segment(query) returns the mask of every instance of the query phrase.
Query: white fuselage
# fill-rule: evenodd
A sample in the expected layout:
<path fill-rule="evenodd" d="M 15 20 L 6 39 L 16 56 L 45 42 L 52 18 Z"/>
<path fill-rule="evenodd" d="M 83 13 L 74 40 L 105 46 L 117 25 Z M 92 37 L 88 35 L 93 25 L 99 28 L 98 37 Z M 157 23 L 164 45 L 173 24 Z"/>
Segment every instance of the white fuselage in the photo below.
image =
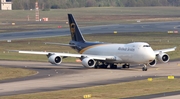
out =
<path fill-rule="evenodd" d="M 153 50 L 149 45 L 148 43 L 140 42 L 133 42 L 135 43 L 121 44 L 106 44 L 94 45 L 94 46 L 87 48 L 89 49 L 84 50 L 83 54 L 97 55 L 104 56 L 114 56 L 120 58 L 117 60 L 112 62 L 121 63 L 137 63 L 139 64 L 144 63 L 148 63 L 155 59 L 155 54 Z"/>

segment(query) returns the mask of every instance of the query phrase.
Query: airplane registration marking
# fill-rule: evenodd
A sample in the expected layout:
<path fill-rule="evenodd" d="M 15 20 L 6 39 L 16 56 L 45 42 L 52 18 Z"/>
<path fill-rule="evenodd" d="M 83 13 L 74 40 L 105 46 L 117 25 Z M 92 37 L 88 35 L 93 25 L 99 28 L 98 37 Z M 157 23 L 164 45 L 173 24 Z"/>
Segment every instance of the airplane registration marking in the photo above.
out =
<path fill-rule="evenodd" d="M 117 49 L 120 51 L 135 51 L 135 49 L 134 48 L 130 48 L 120 47 Z"/>

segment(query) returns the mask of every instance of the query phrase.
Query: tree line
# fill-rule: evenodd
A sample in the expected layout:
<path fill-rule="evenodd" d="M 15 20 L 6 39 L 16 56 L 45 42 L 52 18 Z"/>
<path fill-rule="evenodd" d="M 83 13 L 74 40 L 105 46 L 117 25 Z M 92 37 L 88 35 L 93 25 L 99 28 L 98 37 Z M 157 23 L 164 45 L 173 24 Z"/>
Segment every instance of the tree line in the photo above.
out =
<path fill-rule="evenodd" d="M 154 6 L 180 6 L 180 0 L 12 0 L 13 4 L 13 9 L 16 10 L 24 10 L 35 9 L 35 2 L 38 1 L 39 8 L 43 10 L 56 9 L 76 8 L 81 7 L 114 7 L 137 7 Z"/>

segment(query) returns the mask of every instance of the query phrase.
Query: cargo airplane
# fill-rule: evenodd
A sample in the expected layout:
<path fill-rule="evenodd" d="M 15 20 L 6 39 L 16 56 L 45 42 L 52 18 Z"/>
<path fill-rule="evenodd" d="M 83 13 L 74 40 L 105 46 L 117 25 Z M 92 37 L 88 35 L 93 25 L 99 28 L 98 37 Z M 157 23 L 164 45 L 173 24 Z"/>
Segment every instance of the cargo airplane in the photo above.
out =
<path fill-rule="evenodd" d="M 69 44 L 56 43 L 52 43 L 48 42 L 45 44 L 54 44 L 58 45 L 69 46 L 77 51 L 79 54 L 64 53 L 52 52 L 29 51 L 16 51 L 20 53 L 29 54 L 37 54 L 46 55 L 48 58 L 49 62 L 56 65 L 61 64 L 63 58 L 70 57 L 75 57 L 80 59 L 82 63 L 83 66 L 89 68 L 108 68 L 108 66 L 113 69 L 117 68 L 117 64 L 122 64 L 122 68 L 129 68 L 130 64 L 141 64 L 143 65 L 142 69 L 143 71 L 147 71 L 147 66 L 151 66 L 152 67 L 156 65 L 157 61 L 164 62 L 162 63 L 167 63 L 170 59 L 168 54 L 166 54 L 166 52 L 175 51 L 176 47 L 167 49 L 157 50 L 154 51 L 148 43 L 144 42 L 134 42 L 126 44 L 116 44 L 112 43 L 96 42 L 89 42 L 85 40 L 72 14 L 68 14 L 69 25 L 72 39 L 69 43 Z"/>

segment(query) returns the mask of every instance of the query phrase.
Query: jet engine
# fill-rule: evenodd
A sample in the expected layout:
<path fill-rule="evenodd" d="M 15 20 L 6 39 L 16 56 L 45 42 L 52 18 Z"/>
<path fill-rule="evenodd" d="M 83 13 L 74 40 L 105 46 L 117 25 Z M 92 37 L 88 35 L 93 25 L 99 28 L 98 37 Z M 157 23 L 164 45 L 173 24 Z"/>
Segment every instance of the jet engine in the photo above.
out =
<path fill-rule="evenodd" d="M 162 62 L 163 63 L 167 63 L 168 62 L 170 58 L 168 54 L 164 53 L 160 53 L 162 54 L 159 54 L 156 56 L 158 61 Z"/>
<path fill-rule="evenodd" d="M 48 59 L 51 64 L 55 64 L 56 65 L 61 64 L 62 61 L 62 57 L 59 56 L 54 54 L 55 55 L 50 55 Z"/>
<path fill-rule="evenodd" d="M 154 67 L 156 65 L 157 61 L 155 58 L 154 60 L 149 63 L 148 62 L 148 66 Z"/>
<path fill-rule="evenodd" d="M 89 58 L 84 58 L 82 61 L 82 65 L 85 67 L 90 68 L 94 68 L 96 63 L 97 62 L 93 59 Z"/>

